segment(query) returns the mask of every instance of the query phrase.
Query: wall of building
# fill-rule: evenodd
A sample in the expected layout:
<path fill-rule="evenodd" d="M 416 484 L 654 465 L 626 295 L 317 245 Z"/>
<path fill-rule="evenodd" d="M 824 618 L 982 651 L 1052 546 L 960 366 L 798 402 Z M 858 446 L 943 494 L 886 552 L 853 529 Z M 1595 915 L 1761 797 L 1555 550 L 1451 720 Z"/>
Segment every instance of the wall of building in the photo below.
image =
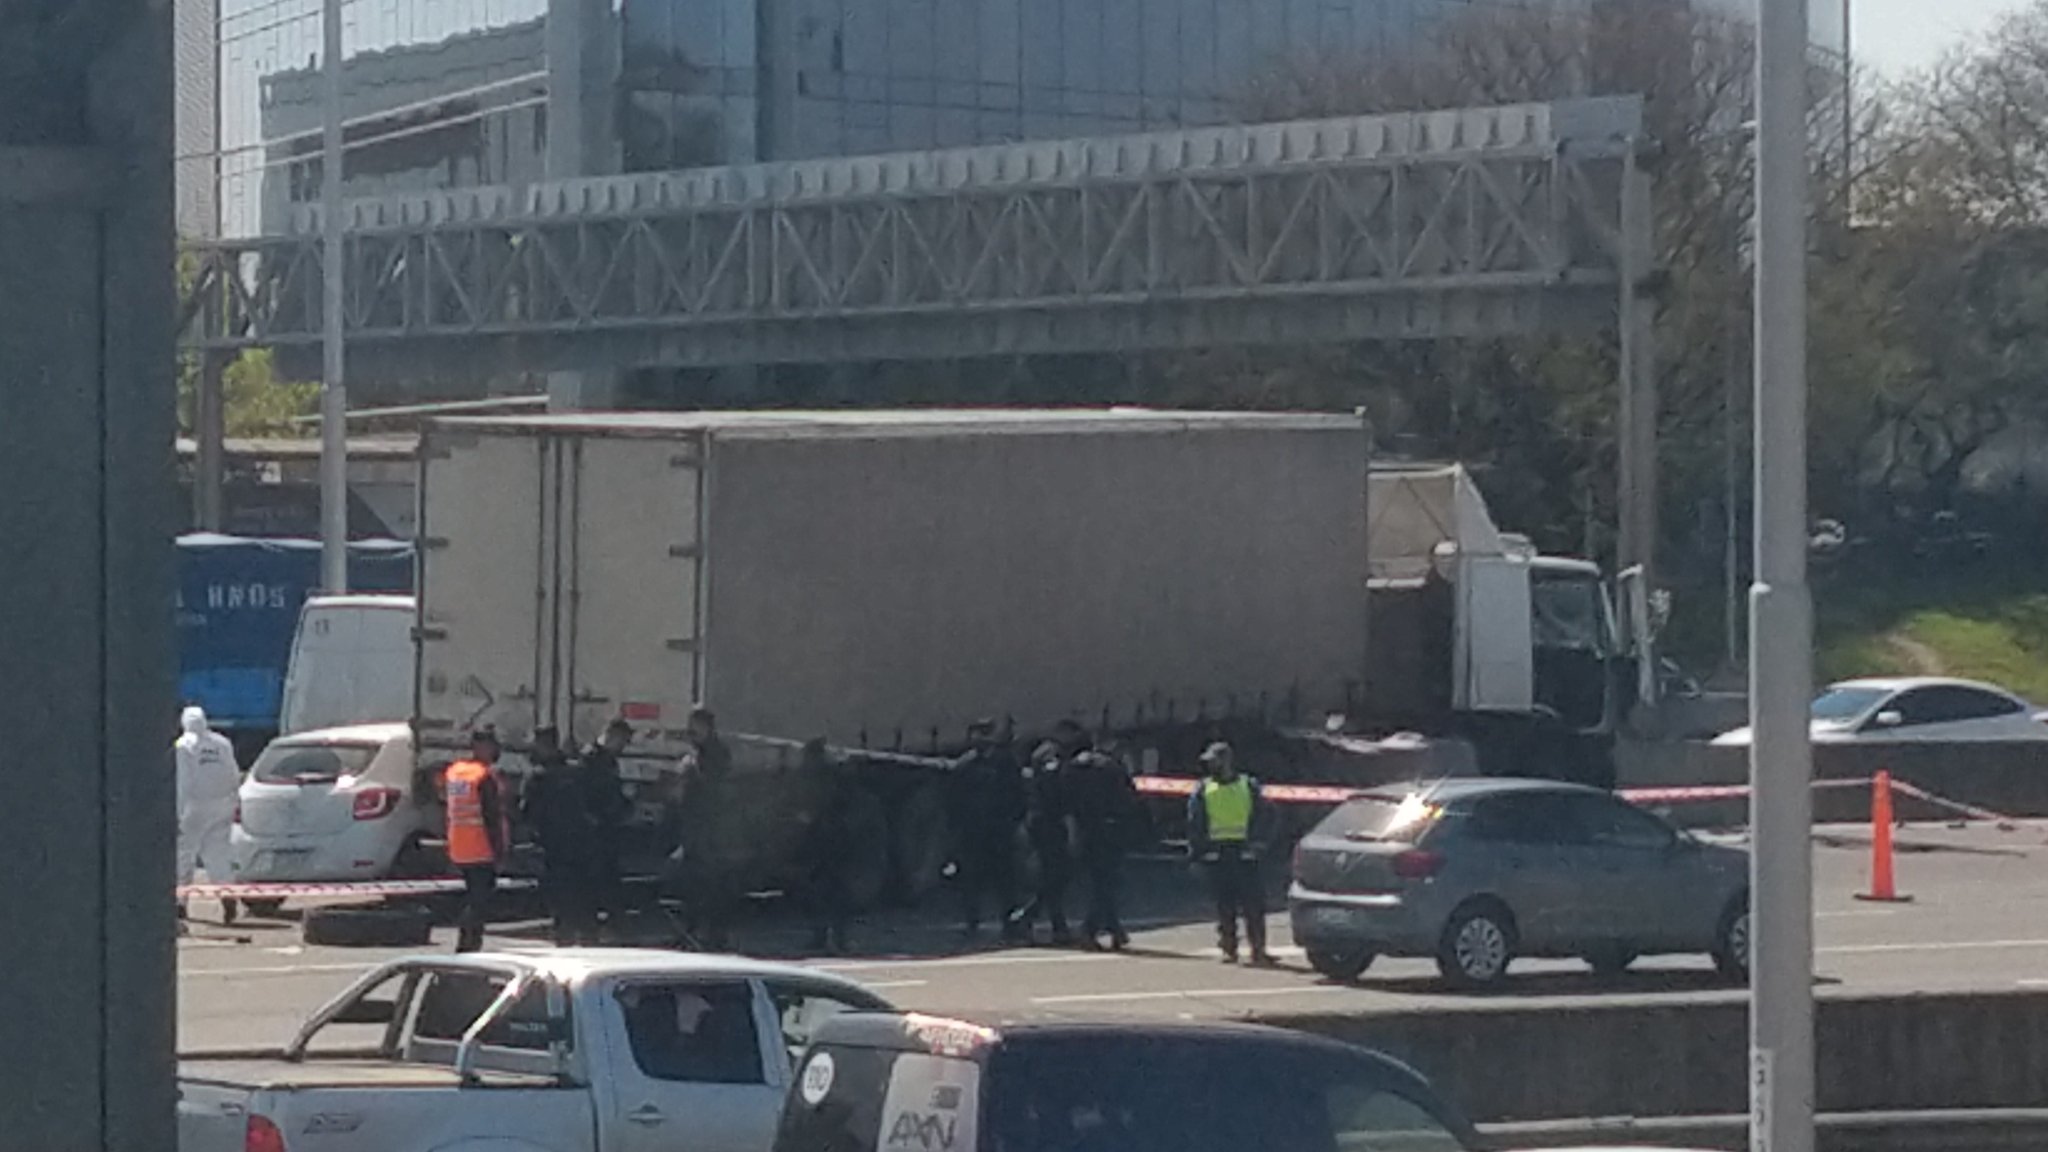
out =
<path fill-rule="evenodd" d="M 174 126 L 174 168 L 177 228 L 181 236 L 203 237 L 217 234 L 219 227 L 218 179 L 216 165 L 220 126 L 218 105 L 219 67 L 216 39 L 220 0 L 173 0 L 172 11 L 175 84 Z"/>

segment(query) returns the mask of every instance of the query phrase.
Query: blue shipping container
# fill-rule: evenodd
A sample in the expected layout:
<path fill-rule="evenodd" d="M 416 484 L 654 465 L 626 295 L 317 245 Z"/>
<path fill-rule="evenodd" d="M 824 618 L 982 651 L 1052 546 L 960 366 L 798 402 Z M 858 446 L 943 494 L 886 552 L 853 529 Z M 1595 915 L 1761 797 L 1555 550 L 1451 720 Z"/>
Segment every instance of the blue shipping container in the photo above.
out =
<path fill-rule="evenodd" d="M 300 610 L 306 598 L 318 590 L 320 579 L 319 541 L 194 534 L 178 538 L 177 628 L 182 702 L 203 706 L 216 728 L 274 731 L 280 711 L 282 683 Z M 401 541 L 362 541 L 350 543 L 350 590 L 365 593 L 411 594 L 414 576 L 412 544 Z"/>

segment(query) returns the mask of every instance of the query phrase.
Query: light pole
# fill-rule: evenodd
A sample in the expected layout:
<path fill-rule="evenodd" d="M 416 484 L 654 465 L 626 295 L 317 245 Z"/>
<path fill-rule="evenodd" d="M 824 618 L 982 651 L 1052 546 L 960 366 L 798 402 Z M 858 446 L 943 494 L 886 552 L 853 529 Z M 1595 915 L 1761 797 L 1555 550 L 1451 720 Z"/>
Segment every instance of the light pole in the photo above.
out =
<path fill-rule="evenodd" d="M 322 550 L 322 586 L 330 593 L 347 592 L 347 405 L 344 375 L 344 223 L 342 217 L 343 137 L 342 86 L 342 0 L 322 0 L 323 40 L 322 67 L 323 93 L 323 136 L 321 202 L 323 291 L 323 364 L 321 398 L 320 511 Z"/>
<path fill-rule="evenodd" d="M 1809 33 L 1807 0 L 1759 0 L 1755 333 L 1755 572 L 1750 609 L 1751 823 L 1753 840 L 1750 950 L 1752 991 L 1749 1079 L 1752 1152 L 1812 1152 L 1814 1145 L 1814 1083 L 1810 708 L 1812 608 L 1807 582 L 1806 389 L 1807 74 Z"/>

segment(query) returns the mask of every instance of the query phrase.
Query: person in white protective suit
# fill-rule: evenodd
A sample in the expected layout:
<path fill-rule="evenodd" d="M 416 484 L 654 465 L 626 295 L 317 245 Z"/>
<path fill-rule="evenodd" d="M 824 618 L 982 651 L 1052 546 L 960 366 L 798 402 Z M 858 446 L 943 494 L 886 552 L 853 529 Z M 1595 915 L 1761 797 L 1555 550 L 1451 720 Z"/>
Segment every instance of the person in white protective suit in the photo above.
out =
<path fill-rule="evenodd" d="M 181 718 L 183 733 L 175 743 L 178 826 L 177 855 L 177 882 L 181 887 L 193 883 L 196 868 L 203 868 L 212 883 L 229 883 L 232 879 L 230 835 L 242 776 L 231 742 L 211 729 L 204 711 L 196 706 L 184 708 Z M 234 900 L 223 900 L 223 922 L 233 923 L 237 909 Z M 185 900 L 178 901 L 181 920 L 186 914 Z"/>

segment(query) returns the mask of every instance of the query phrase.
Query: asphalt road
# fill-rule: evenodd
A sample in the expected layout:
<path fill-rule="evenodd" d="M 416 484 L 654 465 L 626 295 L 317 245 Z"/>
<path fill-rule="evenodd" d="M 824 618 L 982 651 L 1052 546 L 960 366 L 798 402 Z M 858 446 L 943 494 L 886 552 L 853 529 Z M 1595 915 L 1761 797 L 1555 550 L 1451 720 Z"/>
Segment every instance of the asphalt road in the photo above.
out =
<path fill-rule="evenodd" d="M 1599 981 L 1576 962 L 1523 962 L 1505 993 L 1474 997 L 1446 991 L 1425 961 L 1380 960 L 1357 986 L 1335 986 L 1311 974 L 1287 936 L 1284 916 L 1273 917 L 1278 970 L 1253 970 L 1220 964 L 1195 885 L 1180 866 L 1157 865 L 1139 869 L 1134 951 L 1121 956 L 1035 948 L 965 950 L 955 931 L 930 918 L 897 916 L 860 926 L 854 957 L 806 962 L 852 974 L 906 1007 L 994 1016 L 1109 1013 L 1171 1016 L 1226 1016 L 1252 1012 L 1486 1008 L 1504 1000 L 1562 1010 L 1602 997 L 1672 999 L 1735 995 L 1715 979 L 1704 957 L 1646 961 L 1618 980 Z M 1822 836 L 1816 852 L 1817 964 L 1824 994 L 2048 987 L 2048 829 L 2033 824 L 2015 830 L 1922 828 L 1903 832 L 1898 879 L 1912 903 L 1876 905 L 1854 899 L 1867 880 L 1867 851 L 1856 829 Z M 185 1051 L 283 1042 L 305 1015 L 367 968 L 400 952 L 302 946 L 295 923 L 259 923 L 226 930 L 206 922 L 213 909 L 196 905 L 194 934 L 180 943 L 180 1039 Z M 800 956 L 803 929 L 769 910 L 744 927 L 739 947 L 762 955 Z M 489 945 L 517 950 L 547 947 L 532 932 L 510 926 Z"/>

